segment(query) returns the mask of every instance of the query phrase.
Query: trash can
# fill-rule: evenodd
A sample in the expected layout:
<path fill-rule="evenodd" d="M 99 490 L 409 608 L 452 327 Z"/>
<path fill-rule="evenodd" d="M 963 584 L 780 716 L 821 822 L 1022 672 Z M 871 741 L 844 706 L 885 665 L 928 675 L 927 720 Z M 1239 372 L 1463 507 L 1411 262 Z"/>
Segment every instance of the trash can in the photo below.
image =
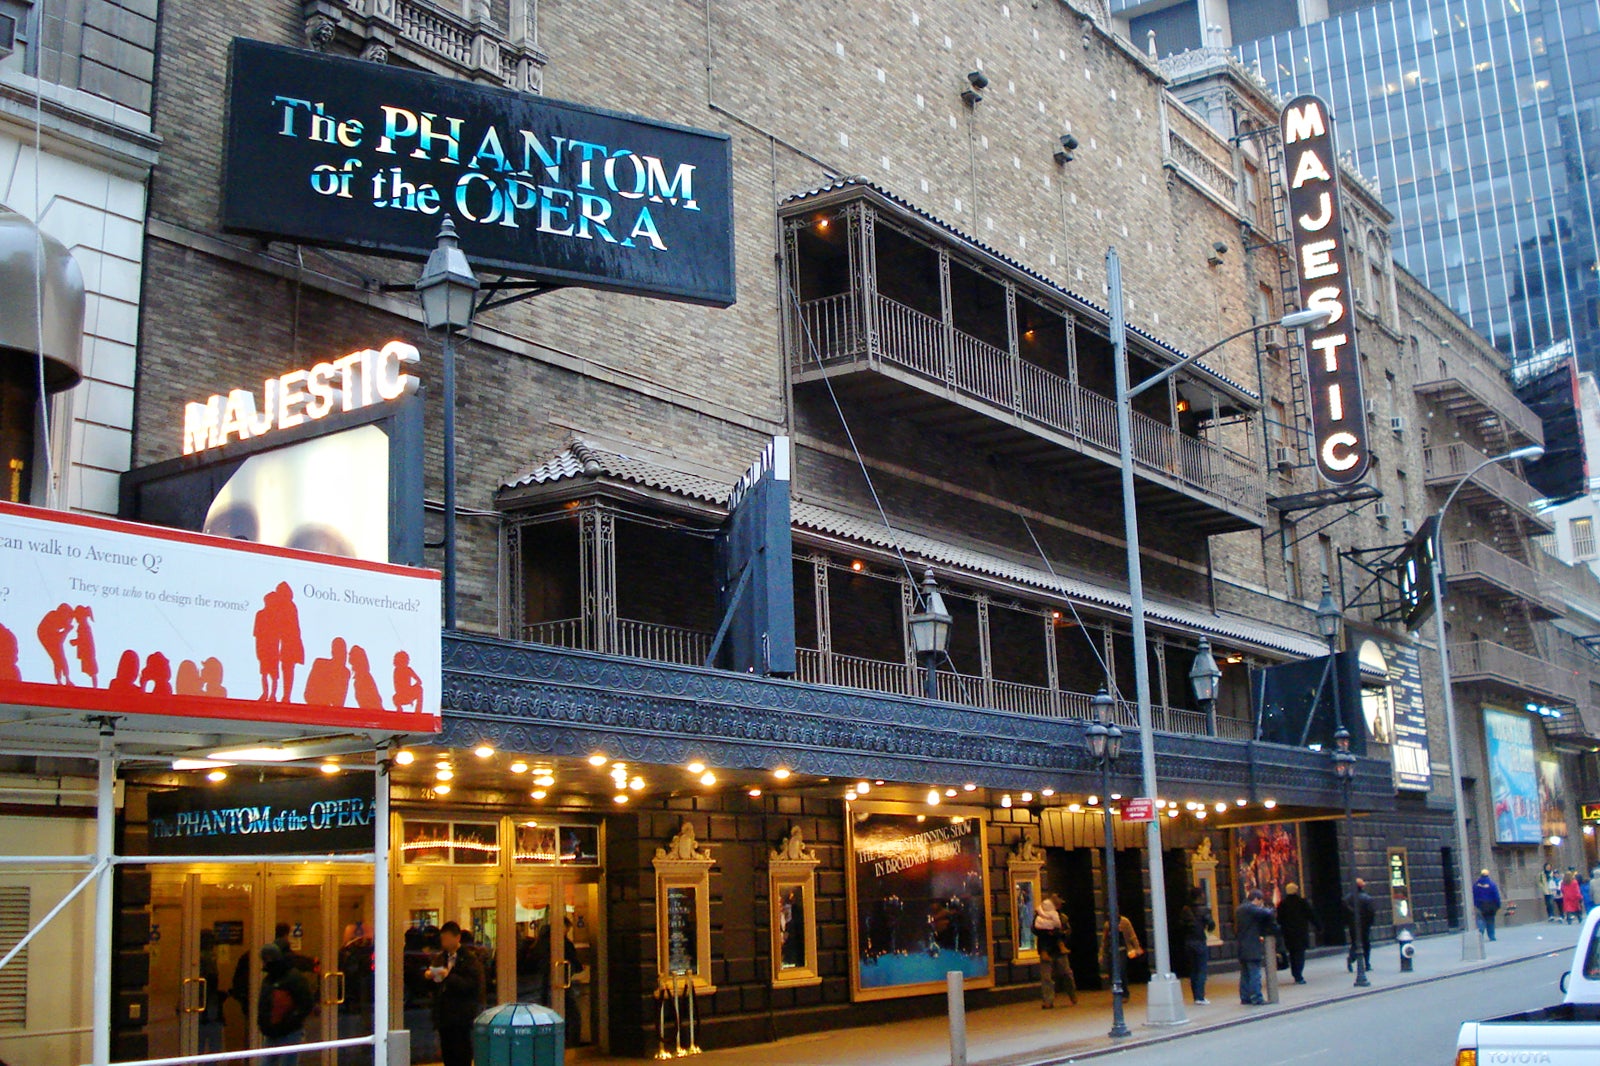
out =
<path fill-rule="evenodd" d="M 535 1004 L 511 1003 L 485 1010 L 475 1020 L 473 1029 L 474 1063 L 478 1066 L 563 1066 L 565 1045 L 565 1022 L 554 1009 Z"/>

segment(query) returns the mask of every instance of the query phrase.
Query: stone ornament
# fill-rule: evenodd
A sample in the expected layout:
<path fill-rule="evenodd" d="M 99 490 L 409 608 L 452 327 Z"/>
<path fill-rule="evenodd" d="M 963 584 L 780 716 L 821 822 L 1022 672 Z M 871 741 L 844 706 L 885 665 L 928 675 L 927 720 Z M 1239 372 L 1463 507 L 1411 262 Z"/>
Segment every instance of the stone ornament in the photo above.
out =
<path fill-rule="evenodd" d="M 709 863 L 714 861 L 710 848 L 698 846 L 692 824 L 685 821 L 678 832 L 665 848 L 656 848 L 655 860 L 663 862 L 671 861 L 704 862 Z"/>
<path fill-rule="evenodd" d="M 788 834 L 775 850 L 769 855 L 769 863 L 803 863 L 812 864 L 820 862 L 814 851 L 806 846 L 801 827 L 795 824 L 790 830 Z"/>

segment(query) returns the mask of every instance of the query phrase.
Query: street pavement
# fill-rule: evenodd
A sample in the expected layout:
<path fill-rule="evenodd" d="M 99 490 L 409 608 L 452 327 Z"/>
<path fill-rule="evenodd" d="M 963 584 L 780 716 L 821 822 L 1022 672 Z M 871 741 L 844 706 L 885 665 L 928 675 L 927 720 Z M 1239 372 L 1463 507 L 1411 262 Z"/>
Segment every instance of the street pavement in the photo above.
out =
<path fill-rule="evenodd" d="M 1327 1045 L 1346 1049 L 1339 1065 L 1451 1062 L 1455 1031 L 1462 1020 L 1554 1003 L 1561 997 L 1556 985 L 1580 927 L 1538 923 L 1502 929 L 1484 961 L 1462 962 L 1459 934 L 1418 939 L 1414 973 L 1400 974 L 1397 947 L 1391 943 L 1375 946 L 1371 988 L 1355 989 L 1342 954 L 1307 961 L 1307 985 L 1293 985 L 1285 972 L 1279 1004 L 1252 1008 L 1238 1003 L 1237 974 L 1213 974 L 1208 985 L 1209 1006 L 1187 1005 L 1189 1025 L 1167 1028 L 1144 1025 L 1144 989 L 1136 987 L 1125 1014 L 1133 1036 L 1114 1041 L 1106 1035 L 1111 1022 L 1110 993 L 1083 993 L 1075 1008 L 1059 996 L 1056 1010 L 1043 1011 L 1036 1000 L 968 1012 L 968 1060 L 971 1066 L 1048 1066 L 1104 1056 L 1112 1062 L 1202 1062 L 1220 1046 L 1230 1049 L 1220 1062 L 1302 1062 L 1278 1055 L 1318 1052 Z M 941 1016 L 795 1037 L 768 1044 L 707 1051 L 695 1061 L 711 1066 L 950 1066 L 947 1021 Z M 1408 1046 L 1428 1046 L 1416 1055 L 1379 1050 L 1369 1059 L 1353 1053 L 1367 1039 L 1381 1039 L 1389 1028 L 1418 1029 Z M 1241 1055 L 1235 1049 L 1256 1038 L 1263 1042 L 1261 1055 Z M 1314 1025 L 1323 1044 L 1300 1037 Z M 620 1063 L 634 1060 L 585 1058 L 585 1063 Z"/>

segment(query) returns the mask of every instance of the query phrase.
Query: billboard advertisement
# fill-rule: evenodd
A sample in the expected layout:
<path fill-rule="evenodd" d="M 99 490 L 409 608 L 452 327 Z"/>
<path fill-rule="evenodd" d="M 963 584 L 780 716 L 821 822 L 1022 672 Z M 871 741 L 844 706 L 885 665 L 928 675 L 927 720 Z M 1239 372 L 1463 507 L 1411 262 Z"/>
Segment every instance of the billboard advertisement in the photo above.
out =
<path fill-rule="evenodd" d="M 1538 844 L 1541 840 L 1541 809 L 1532 735 L 1532 722 L 1527 716 L 1489 709 L 1483 712 L 1495 839 L 1500 844 Z"/>
<path fill-rule="evenodd" d="M 1362 687 L 1362 710 L 1371 742 L 1388 745 L 1396 790 L 1427 792 L 1431 787 L 1431 762 L 1422 674 L 1417 647 L 1377 636 L 1362 635 L 1359 656 L 1362 665 L 1383 671 L 1388 684 Z"/>
<path fill-rule="evenodd" d="M 479 266 L 553 284 L 582 286 L 724 307 L 735 302 L 730 138 L 725 135 L 408 69 L 239 38 L 233 41 L 222 217 L 230 231 L 423 260 L 434 247 L 443 219 L 452 218 L 467 256 Z"/>
<path fill-rule="evenodd" d="M 0 704 L 111 713 L 425 733 L 439 730 L 441 661 L 438 573 L 332 557 L 0 502 Z"/>
<path fill-rule="evenodd" d="M 993 985 L 983 821 L 975 815 L 957 814 L 922 815 L 850 808 L 849 883 L 854 919 L 851 923 L 851 981 L 854 998 L 864 1000 L 919 994 L 944 989 L 949 971 L 963 972 L 967 988 Z"/>
<path fill-rule="evenodd" d="M 1297 823 L 1270 823 L 1261 825 L 1237 827 L 1234 831 L 1236 885 L 1241 897 L 1253 889 L 1261 889 L 1269 906 L 1277 907 L 1283 900 L 1285 885 L 1292 883 L 1303 885 L 1300 842 Z"/>

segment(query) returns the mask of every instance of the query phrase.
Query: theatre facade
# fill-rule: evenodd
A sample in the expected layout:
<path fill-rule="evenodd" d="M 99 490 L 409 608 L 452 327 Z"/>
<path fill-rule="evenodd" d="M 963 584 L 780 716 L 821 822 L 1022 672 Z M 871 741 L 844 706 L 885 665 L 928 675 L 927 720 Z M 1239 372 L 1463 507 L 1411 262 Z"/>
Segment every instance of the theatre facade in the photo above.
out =
<path fill-rule="evenodd" d="M 1463 920 L 1436 648 L 1411 632 L 1391 564 L 1473 455 L 1543 438 L 1537 419 L 1502 390 L 1496 353 L 1391 263 L 1381 203 L 1342 169 L 1346 275 L 1339 388 L 1366 392 L 1353 417 L 1307 384 L 1301 336 L 1271 324 L 1303 306 L 1288 230 L 1277 104 L 1229 59 L 1165 71 L 1070 3 L 872 16 L 841 3 L 802 14 L 741 2 L 687 10 L 608 4 L 605 23 L 659 25 L 647 41 L 604 33 L 592 5 L 281 2 L 228 11 L 172 0 L 161 9 L 155 125 L 164 142 L 146 224 L 133 459 L 119 486 L 128 529 L 327 565 L 282 590 L 197 572 L 172 594 L 251 620 L 241 667 L 173 654 L 173 693 L 252 704 L 248 730 L 156 729 L 116 761 L 114 938 L 102 966 L 110 1061 L 191 1058 L 261 1046 L 257 951 L 276 939 L 307 964 L 317 995 L 302 1062 L 439 1061 L 424 968 L 446 921 L 469 931 L 485 963 L 488 1002 L 542 1002 L 564 1016 L 569 1057 L 722 1047 L 942 1010 L 946 973 L 962 972 L 973 1007 L 1025 997 L 1038 980 L 1030 914 L 1045 892 L 1064 897 L 1079 987 L 1105 987 L 1097 940 L 1111 891 L 1155 962 L 1188 963 L 1155 941 L 1196 889 L 1219 914 L 1213 958 L 1233 957 L 1232 911 L 1246 890 L 1300 884 L 1336 942 L 1341 898 L 1357 875 L 1375 888 L 1379 935 L 1444 932 Z M 1473 662 L 1461 692 L 1530 726 L 1529 747 L 1577 776 L 1591 714 L 1577 671 L 1542 660 L 1543 625 L 1567 610 L 1528 549 L 1540 522 L 1507 469 L 1452 529 L 1473 559 Z M 1129 446 L 1142 544 L 1144 646 L 1137 649 L 1123 530 L 1114 354 L 1124 349 L 1134 383 L 1184 364 L 1131 402 Z M 1582 846 L 1489 839 L 1487 771 L 1466 847 L 1517 895 L 1528 858 Z M 434 329 L 415 286 L 425 267 L 476 276 L 470 327 Z M 88 680 L 74 673 L 49 704 L 98 742 Z M 1108 787 L 1086 741 L 1097 715 L 1124 731 Z M 1355 454 L 1368 469 L 1354 486 L 1318 473 L 1319 456 Z M 343 611 L 395 622 L 359 634 L 328 627 Z M 1331 646 L 1316 618 L 1325 580 L 1340 623 Z M 931 662 L 919 640 L 937 615 L 948 640 Z M 1331 754 L 1341 727 L 1356 758 L 1346 779 Z M 340 567 L 387 575 L 395 589 L 344 579 Z M 1569 708 L 1555 732 L 1525 702 Z M 42 1059 L 0 1030 L 6 1061 Z M 1117 248 L 1126 291 L 1110 292 L 1109 247 Z M 1148 749 L 1136 692 L 1147 664 Z M 1118 858 L 1110 878 L 1102 845 L 1109 817 Z M 433 658 L 398 639 L 423 628 Z"/>

